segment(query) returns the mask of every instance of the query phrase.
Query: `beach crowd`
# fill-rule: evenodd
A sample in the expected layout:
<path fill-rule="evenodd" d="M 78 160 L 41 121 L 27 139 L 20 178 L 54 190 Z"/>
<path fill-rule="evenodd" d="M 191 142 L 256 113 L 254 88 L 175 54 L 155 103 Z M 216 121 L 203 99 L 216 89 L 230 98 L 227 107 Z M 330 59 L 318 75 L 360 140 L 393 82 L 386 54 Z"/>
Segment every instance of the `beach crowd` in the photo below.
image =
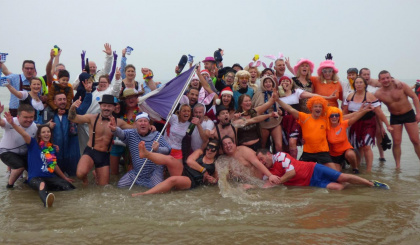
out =
<path fill-rule="evenodd" d="M 142 77 L 138 78 L 136 66 L 127 62 L 132 47 L 122 49 L 120 64 L 117 68 L 118 55 L 109 44 L 104 44 L 105 59 L 103 68 L 99 69 L 94 61 L 86 59 L 86 51 L 81 53 L 81 69 L 74 81 L 70 83 L 70 74 L 59 60 L 63 50 L 56 46 L 50 52 L 43 77 L 33 60 L 23 60 L 22 73 L 8 69 L 3 58 L 0 64 L 0 82 L 11 94 L 7 112 L 4 108 L 6 101 L 0 103 L 0 126 L 5 130 L 0 143 L 0 159 L 9 169 L 7 188 L 12 189 L 19 178 L 27 171 L 26 183 L 38 193 L 46 208 L 52 206 L 55 197 L 52 191 L 71 190 L 75 188 L 72 183 L 77 176 L 87 188 L 91 172 L 94 177 L 94 183 L 101 186 L 109 184 L 110 175 L 122 175 L 117 184 L 122 189 L 135 184 L 149 189 L 132 196 L 167 192 L 173 189 L 186 190 L 205 184 L 214 185 L 218 183 L 217 158 L 223 154 L 237 161 L 255 177 L 265 181 L 264 188 L 277 185 L 310 186 L 340 190 L 351 184 L 390 189 L 385 183 L 362 178 L 357 174 L 372 171 L 374 144 L 379 152 L 379 161 L 385 162 L 384 151 L 392 148 L 396 169 L 401 168 L 401 152 L 402 130 L 406 131 L 420 160 L 420 142 L 419 138 L 420 106 L 419 99 L 413 89 L 383 69 L 375 79 L 368 68 L 347 68 L 347 78 L 340 78 L 331 54 L 327 54 L 317 69 L 311 59 L 301 59 L 295 64 L 281 54 L 264 56 L 270 63 L 264 63 L 257 54 L 250 61 L 226 66 L 223 62 L 224 51 L 220 49 L 196 63 L 192 55 L 183 56 L 174 70 L 174 77 L 179 76 L 186 66 L 193 70 L 187 89 L 180 99 L 166 106 L 177 108 L 168 117 L 157 119 L 141 109 L 141 97 L 160 92 L 165 85 L 155 80 L 155 75 L 150 68 L 140 68 Z M 247 182 L 248 176 L 230 169 L 228 179 L 243 183 L 244 188 L 253 188 Z M 389 121 L 382 110 L 385 106 L 390 113 Z"/>

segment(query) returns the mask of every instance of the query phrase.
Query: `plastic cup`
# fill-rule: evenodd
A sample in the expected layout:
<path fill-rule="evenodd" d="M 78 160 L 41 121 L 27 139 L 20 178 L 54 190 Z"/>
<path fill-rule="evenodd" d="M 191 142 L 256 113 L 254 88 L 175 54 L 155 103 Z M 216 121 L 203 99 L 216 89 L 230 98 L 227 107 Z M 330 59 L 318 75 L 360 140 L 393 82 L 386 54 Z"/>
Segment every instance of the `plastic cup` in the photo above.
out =
<path fill-rule="evenodd" d="M 0 86 L 4 86 L 8 84 L 7 78 L 5 77 L 1 77 L 0 80 Z"/>
<path fill-rule="evenodd" d="M 131 55 L 131 52 L 135 49 L 131 48 L 133 47 L 127 46 L 126 50 L 126 54 L 129 55 Z"/>
<path fill-rule="evenodd" d="M 5 63 L 6 61 L 6 56 L 9 54 L 7 53 L 0 53 L 0 63 Z"/>
<path fill-rule="evenodd" d="M 58 54 L 58 50 L 59 52 L 58 48 L 53 48 L 54 52 L 54 56 L 57 56 Z"/>

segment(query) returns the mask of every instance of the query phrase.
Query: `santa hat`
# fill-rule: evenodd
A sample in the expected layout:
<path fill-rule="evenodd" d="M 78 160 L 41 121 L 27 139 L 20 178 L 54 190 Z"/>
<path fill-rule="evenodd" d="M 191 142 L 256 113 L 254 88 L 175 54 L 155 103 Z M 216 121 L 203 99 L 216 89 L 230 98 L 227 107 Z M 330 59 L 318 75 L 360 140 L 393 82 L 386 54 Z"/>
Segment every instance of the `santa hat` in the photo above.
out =
<path fill-rule="evenodd" d="M 210 74 L 208 70 L 207 69 L 203 69 L 202 71 L 201 69 L 201 74 L 207 73 L 210 77 Z"/>
<path fill-rule="evenodd" d="M 216 104 L 219 105 L 220 105 L 222 96 L 225 94 L 231 95 L 233 98 L 233 92 L 231 88 L 229 87 L 225 87 L 221 92 L 219 95 L 219 97 L 220 98 L 216 99 Z"/>

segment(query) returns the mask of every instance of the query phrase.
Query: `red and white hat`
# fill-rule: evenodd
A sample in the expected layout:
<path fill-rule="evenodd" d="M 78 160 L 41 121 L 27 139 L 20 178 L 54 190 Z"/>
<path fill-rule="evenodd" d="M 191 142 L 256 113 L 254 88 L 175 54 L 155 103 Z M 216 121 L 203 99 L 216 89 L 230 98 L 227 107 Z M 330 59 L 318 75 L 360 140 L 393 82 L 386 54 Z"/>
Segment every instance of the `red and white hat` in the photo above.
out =
<path fill-rule="evenodd" d="M 202 69 L 200 73 L 202 74 L 207 73 L 210 77 L 210 73 L 207 69 L 203 69 L 203 71 Z"/>
<path fill-rule="evenodd" d="M 219 105 L 220 105 L 222 96 L 225 94 L 231 95 L 233 98 L 233 92 L 231 88 L 229 87 L 225 87 L 221 92 L 219 95 L 219 97 L 220 98 L 216 99 L 216 104 Z"/>

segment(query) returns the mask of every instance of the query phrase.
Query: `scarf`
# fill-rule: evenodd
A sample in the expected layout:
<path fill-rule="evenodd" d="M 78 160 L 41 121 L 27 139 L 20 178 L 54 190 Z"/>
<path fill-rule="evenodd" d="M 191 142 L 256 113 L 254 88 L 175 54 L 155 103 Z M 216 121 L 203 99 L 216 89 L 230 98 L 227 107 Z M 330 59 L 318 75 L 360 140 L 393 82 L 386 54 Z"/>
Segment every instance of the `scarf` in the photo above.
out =
<path fill-rule="evenodd" d="M 270 99 L 272 95 L 272 91 L 264 91 L 264 103 L 267 103 L 269 99 Z M 275 102 L 272 106 L 274 112 L 277 112 L 277 107 Z M 269 110 L 268 109 L 263 113 L 268 114 L 269 114 Z M 265 118 L 265 122 L 268 122 L 270 118 L 267 118 L 266 120 Z"/>

